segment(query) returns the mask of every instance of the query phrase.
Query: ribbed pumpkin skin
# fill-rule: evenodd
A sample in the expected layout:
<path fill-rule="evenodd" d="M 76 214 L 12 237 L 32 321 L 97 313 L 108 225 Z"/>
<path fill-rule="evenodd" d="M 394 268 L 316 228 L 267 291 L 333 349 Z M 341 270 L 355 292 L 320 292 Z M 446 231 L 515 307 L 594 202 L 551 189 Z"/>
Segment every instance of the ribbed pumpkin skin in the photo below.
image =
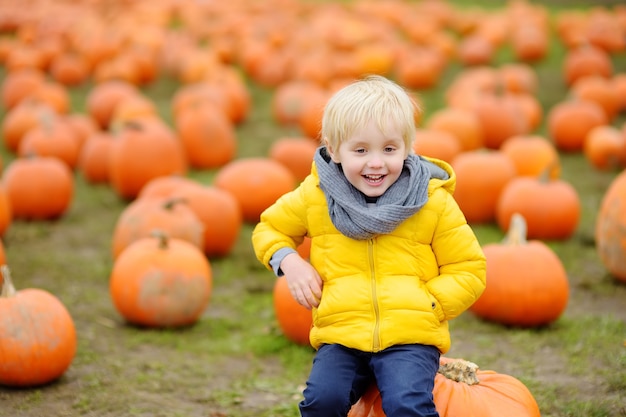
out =
<path fill-rule="evenodd" d="M 540 411 L 536 401 L 526 386 L 520 381 L 510 375 L 502 374 L 489 370 L 477 370 L 476 373 L 479 383 L 472 385 L 450 379 L 439 372 L 435 378 L 435 385 L 433 391 L 434 401 L 440 417 L 540 417 Z M 349 412 L 348 417 L 385 417 L 381 404 L 381 398 L 378 388 L 373 383 L 367 391 Z M 442 357 L 439 363 L 443 364 L 458 360 Z"/>
<path fill-rule="evenodd" d="M 603 196 L 600 208 L 597 217 L 595 230 L 596 246 L 598 254 L 602 262 L 610 273 L 619 281 L 626 282 L 626 171 L 622 171 L 618 176 L 614 178 L 611 184 Z"/>
<path fill-rule="evenodd" d="M 71 365 L 77 349 L 77 339 L 73 320 L 65 307 L 56 297 L 44 290 L 32 288 L 18 291 L 14 296 L 0 299 L 0 385 L 19 387 L 28 387 L 46 384 L 60 377 Z"/>
<path fill-rule="evenodd" d="M 208 304 L 212 288 L 212 273 L 210 264 L 201 249 L 186 241 L 179 239 L 166 239 L 165 244 L 157 237 L 147 237 L 134 242 L 123 251 L 114 263 L 110 278 L 110 294 L 117 311 L 130 323 L 150 327 L 175 327 L 189 325 L 196 322 Z"/>

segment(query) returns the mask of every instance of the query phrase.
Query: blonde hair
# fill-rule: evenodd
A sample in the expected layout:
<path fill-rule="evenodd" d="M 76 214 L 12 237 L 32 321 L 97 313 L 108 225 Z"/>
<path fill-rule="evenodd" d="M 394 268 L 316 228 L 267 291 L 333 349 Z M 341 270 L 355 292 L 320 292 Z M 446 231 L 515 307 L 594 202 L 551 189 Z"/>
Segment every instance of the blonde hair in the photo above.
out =
<path fill-rule="evenodd" d="M 388 132 L 390 126 L 400 129 L 408 153 L 412 153 L 412 145 L 416 135 L 416 117 L 422 112 L 416 102 L 403 87 L 384 77 L 377 75 L 370 75 L 341 89 L 330 98 L 325 107 L 322 121 L 321 138 L 331 149 L 336 150 L 341 144 L 345 140 L 372 120 L 376 121 L 378 128 L 384 133 Z"/>

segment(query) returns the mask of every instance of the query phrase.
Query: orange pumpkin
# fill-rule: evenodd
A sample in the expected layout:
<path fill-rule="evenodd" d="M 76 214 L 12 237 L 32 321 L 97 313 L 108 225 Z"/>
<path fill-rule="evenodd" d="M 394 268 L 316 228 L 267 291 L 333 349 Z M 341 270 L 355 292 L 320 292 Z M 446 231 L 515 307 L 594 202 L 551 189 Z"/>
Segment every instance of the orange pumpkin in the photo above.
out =
<path fill-rule="evenodd" d="M 135 241 L 148 236 L 156 229 L 166 232 L 169 237 L 184 240 L 201 249 L 203 248 L 204 225 L 200 221 L 193 210 L 188 206 L 183 199 L 169 197 L 167 198 L 149 198 L 137 199 L 130 203 L 122 212 L 118 218 L 113 231 L 112 242 L 112 255 L 114 259 L 118 257 L 124 249 Z"/>
<path fill-rule="evenodd" d="M 595 229 L 596 249 L 601 261 L 608 271 L 618 280 L 626 283 L 626 171 L 622 171 L 619 175 L 614 178 L 602 198 L 601 204 L 596 219 Z"/>
<path fill-rule="evenodd" d="M 171 192 L 171 198 L 183 200 L 196 215 L 199 221 L 204 225 L 203 250 L 208 257 L 223 257 L 229 255 L 236 245 L 243 222 L 243 216 L 238 202 L 232 194 L 222 189 L 212 186 L 206 186 L 195 182 L 179 186 Z"/>
<path fill-rule="evenodd" d="M 109 159 L 109 180 L 113 188 L 122 198 L 129 199 L 135 198 L 145 184 L 156 177 L 170 175 L 184 175 L 187 171 L 187 161 L 183 147 L 171 128 L 159 119 L 143 119 L 125 123 L 117 134 L 112 147 Z"/>
<path fill-rule="evenodd" d="M 518 61 L 527 62 L 536 62 L 545 58 L 548 53 L 550 39 L 549 32 L 538 25 L 530 22 L 524 22 L 511 31 L 511 45 L 514 54 Z"/>
<path fill-rule="evenodd" d="M 263 158 L 243 158 L 237 159 L 227 164 L 218 171 L 214 179 L 213 185 L 229 192 L 236 198 L 241 208 L 244 220 L 251 223 L 255 223 L 259 220 L 261 213 L 285 193 L 293 190 L 297 183 L 296 179 L 290 170 L 280 163 L 268 157 Z"/>
<path fill-rule="evenodd" d="M 461 108 L 451 107 L 445 107 L 436 111 L 426 120 L 425 127 L 432 130 L 448 132 L 457 138 L 462 151 L 467 151 L 476 150 L 482 147 L 484 143 L 482 127 L 478 116 L 469 110 Z"/>
<path fill-rule="evenodd" d="M 530 129 L 530 122 L 529 118 L 516 94 L 510 93 L 497 94 L 495 93 L 483 93 L 473 101 L 469 108 L 478 116 L 482 129 L 484 146 L 491 149 L 499 149 L 504 141 L 511 137 L 522 134 L 528 133 Z"/>
<path fill-rule="evenodd" d="M 496 220 L 500 228 L 504 231 L 508 230 L 512 216 L 517 212 L 525 218 L 527 238 L 547 240 L 562 240 L 569 239 L 575 232 L 579 224 L 581 213 L 581 200 L 577 191 L 568 181 L 561 179 L 550 179 L 547 172 L 540 176 L 534 177 L 526 176 L 513 178 L 503 189 L 496 206 Z"/>
<path fill-rule="evenodd" d="M 8 264 L 7 263 L 7 258 L 6 253 L 5 246 L 2 240 L 0 238 L 0 265 Z M 0 288 L 2 287 L 4 280 L 0 273 Z"/>
<path fill-rule="evenodd" d="M 79 144 L 74 130 L 63 119 L 49 113 L 47 116 L 43 116 L 37 125 L 28 130 L 22 138 L 17 149 L 17 155 L 21 157 L 25 157 L 29 155 L 34 155 L 55 157 L 64 162 L 72 171 L 76 167 L 79 155 Z"/>
<path fill-rule="evenodd" d="M 30 68 L 7 72 L 0 86 L 0 101 L 5 110 L 9 110 L 16 106 L 16 105 L 40 86 L 46 82 L 45 73 L 41 70 Z"/>
<path fill-rule="evenodd" d="M 312 314 L 310 310 L 301 305 L 294 299 L 289 290 L 285 276 L 281 276 L 276 279 L 273 291 L 273 301 L 274 311 L 280 328 L 286 338 L 299 345 L 310 345 L 309 338 L 309 334 L 312 324 Z"/>
<path fill-rule="evenodd" d="M 583 149 L 583 154 L 589 162 L 591 166 L 600 170 L 608 170 L 618 168 L 622 168 L 626 166 L 625 161 L 621 159 L 621 155 L 626 155 L 626 137 L 619 128 L 609 125 L 601 125 L 593 128 L 588 132 L 584 140 Z"/>
<path fill-rule="evenodd" d="M 108 128 L 113 116 L 114 111 L 117 104 L 124 99 L 133 95 L 140 93 L 136 86 L 131 83 L 119 80 L 112 80 L 96 84 L 87 94 L 86 101 L 86 108 L 87 112 L 97 123 L 100 127 L 104 129 Z"/>
<path fill-rule="evenodd" d="M 454 197 L 457 203 L 463 212 L 468 222 L 473 223 L 487 223 L 495 221 L 497 202 L 506 184 L 517 175 L 514 163 L 507 155 L 497 150 L 478 150 L 461 153 L 453 159 L 451 164 L 456 174 L 457 182 Z"/>
<path fill-rule="evenodd" d="M 44 220 L 55 219 L 63 215 L 70 207 L 74 193 L 74 178 L 72 172 L 65 163 L 55 157 L 33 156 L 34 157 L 18 158 L 13 160 L 7 167 L 3 174 L 2 179 L 11 208 L 13 217 L 17 219 Z"/>
<path fill-rule="evenodd" d="M 65 51 L 52 59 L 49 70 L 50 74 L 54 80 L 66 86 L 71 87 L 79 85 L 86 81 L 89 77 L 89 68 L 86 59 L 82 56 L 72 51 Z"/>
<path fill-rule="evenodd" d="M 270 147 L 268 156 L 272 159 L 278 161 L 290 170 L 293 174 L 297 181 L 301 181 L 310 174 L 311 167 L 314 155 L 319 143 L 308 138 L 290 137 L 283 137 L 274 141 Z"/>
<path fill-rule="evenodd" d="M 309 95 L 303 103 L 303 104 L 297 124 L 303 135 L 315 140 L 319 139 L 324 108 L 329 96 L 329 92 L 325 90 L 322 94 L 315 94 Z"/>
<path fill-rule="evenodd" d="M 109 161 L 115 138 L 109 133 L 104 131 L 100 131 L 94 133 L 87 137 L 79 153 L 77 164 L 77 169 L 90 184 L 109 183 Z"/>
<path fill-rule="evenodd" d="M 458 139 L 451 133 L 442 130 L 426 129 L 417 129 L 415 139 L 412 146 L 413 150 L 416 154 L 440 159 L 449 163 L 462 152 L 461 146 Z"/>
<path fill-rule="evenodd" d="M 95 121 L 88 115 L 83 113 L 71 113 L 66 115 L 61 116 L 62 120 L 74 131 L 74 135 L 78 143 L 79 149 L 81 149 L 88 137 L 93 134 L 100 132 L 99 128 Z"/>
<path fill-rule="evenodd" d="M 584 76 L 592 75 L 596 75 L 607 78 L 612 77 L 614 70 L 612 60 L 610 54 L 606 51 L 599 47 L 589 43 L 584 43 L 567 51 L 562 64 L 562 71 L 563 77 L 567 85 L 571 86 L 575 81 Z"/>
<path fill-rule="evenodd" d="M 110 295 L 117 311 L 130 323 L 150 327 L 177 327 L 190 325 L 196 322 L 207 307 L 212 289 L 212 272 L 210 263 L 198 247 L 182 239 L 168 238 L 166 234 L 161 232 L 153 236 L 139 239 L 126 248 L 115 261 L 111 272 L 109 285 Z"/>
<path fill-rule="evenodd" d="M 547 117 L 547 125 L 549 136 L 557 148 L 562 151 L 569 152 L 577 152 L 582 151 L 586 135 L 594 127 L 607 124 L 608 119 L 605 113 L 599 104 L 584 100 L 567 99 L 558 103 L 549 110 Z"/>
<path fill-rule="evenodd" d="M 457 50 L 458 60 L 465 66 L 473 66 L 486 65 L 490 64 L 496 53 L 496 47 L 484 36 L 480 34 L 470 34 L 460 40 Z"/>
<path fill-rule="evenodd" d="M 7 192 L 4 185 L 0 182 L 0 237 L 4 236 L 4 235 L 10 226 L 13 220 L 13 211 L 11 207 Z M 0 266 L 2 263 L 0 261 Z"/>
<path fill-rule="evenodd" d="M 175 129 L 184 148 L 187 159 L 191 167 L 198 169 L 211 169 L 221 167 L 235 158 L 238 145 L 234 124 L 221 108 L 214 104 L 208 102 L 201 104 L 191 105 L 180 111 L 176 118 Z"/>
<path fill-rule="evenodd" d="M 6 114 L 2 121 L 2 134 L 4 144 L 9 151 L 16 152 L 22 139 L 29 130 L 40 125 L 42 118 L 47 118 L 58 117 L 58 114 L 49 106 L 45 104 L 30 100 L 25 100 L 9 110 Z"/>
<path fill-rule="evenodd" d="M 434 402 L 440 417 L 503 417 L 540 417 L 540 411 L 537 403 L 529 389 L 520 381 L 512 376 L 489 370 L 480 370 L 476 364 L 464 360 L 441 357 L 439 371 L 435 378 L 435 383 L 433 391 Z M 350 411 L 347 417 L 386 417 L 382 408 L 382 400 L 376 384 L 372 384 Z"/>
<path fill-rule="evenodd" d="M 432 88 L 436 86 L 444 73 L 447 63 L 446 58 L 443 53 L 431 47 L 419 46 L 413 46 L 404 48 L 397 56 L 393 69 L 395 77 L 399 83 L 407 88 L 422 90 Z"/>
<path fill-rule="evenodd" d="M 185 186 L 197 184 L 197 181 L 191 178 L 178 175 L 170 175 L 166 176 L 159 176 L 147 182 L 140 191 L 137 197 L 138 199 L 145 198 L 170 198 L 179 189 Z"/>
<path fill-rule="evenodd" d="M 526 240 L 526 224 L 523 216 L 516 214 L 512 217 L 508 233 L 503 242 L 486 244 L 483 248 L 487 261 L 487 285 L 485 291 L 469 309 L 475 315 L 485 320 L 510 326 L 537 327 L 549 324 L 557 320 L 565 310 L 569 296 L 569 283 L 567 273 L 561 261 L 554 251 L 541 240 Z"/>
<path fill-rule="evenodd" d="M 2 347 L 0 351 L 0 385 L 15 387 L 30 387 L 42 385 L 54 381 L 63 375 L 71 365 L 77 349 L 76 331 L 72 317 L 62 302 L 48 291 L 36 288 L 30 288 L 17 291 L 12 283 L 9 268 L 3 264 L 0 268 L 2 276 L 2 291 L 0 295 L 0 333 L 2 337 Z"/>
<path fill-rule="evenodd" d="M 297 126 L 302 115 L 307 101 L 317 101 L 316 98 L 311 99 L 311 97 L 319 97 L 322 101 L 326 96 L 325 89 L 313 82 L 301 80 L 291 80 L 277 86 L 271 101 L 271 112 L 274 119 L 278 124 L 285 126 Z"/>
<path fill-rule="evenodd" d="M 45 81 L 23 99 L 31 99 L 48 105 L 58 113 L 61 114 L 67 114 L 70 110 L 71 103 L 70 102 L 70 97 L 69 90 L 64 85 L 54 81 Z"/>
<path fill-rule="evenodd" d="M 507 155 L 513 162 L 517 171 L 517 175 L 524 176 L 538 176 L 549 170 L 549 174 L 551 178 L 557 178 L 560 176 L 561 166 L 559 153 L 553 143 L 542 136 L 532 135 L 520 135 L 509 138 L 501 146 L 500 151 Z"/>
<path fill-rule="evenodd" d="M 621 98 L 618 91 L 615 88 L 611 79 L 596 75 L 588 75 L 579 78 L 573 83 L 570 89 L 572 97 L 577 99 L 590 101 L 598 104 L 604 111 L 609 122 L 613 121 L 619 112 L 621 105 Z"/>

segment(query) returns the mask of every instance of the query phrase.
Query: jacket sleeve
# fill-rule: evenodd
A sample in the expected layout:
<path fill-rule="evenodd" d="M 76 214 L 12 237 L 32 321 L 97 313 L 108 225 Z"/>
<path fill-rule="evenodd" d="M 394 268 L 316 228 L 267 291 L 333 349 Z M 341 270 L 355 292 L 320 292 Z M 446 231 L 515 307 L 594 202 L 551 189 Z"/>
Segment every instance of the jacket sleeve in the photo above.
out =
<path fill-rule="evenodd" d="M 458 316 L 467 309 L 480 297 L 486 286 L 486 259 L 478 240 L 452 195 L 440 189 L 443 194 L 444 203 L 433 238 L 432 247 L 439 265 L 440 275 L 428 281 L 427 286 L 429 290 L 438 302 L 435 310 L 441 320 L 450 320 Z"/>
<path fill-rule="evenodd" d="M 261 214 L 259 223 L 255 227 L 252 233 L 252 242 L 254 251 L 258 260 L 269 269 L 272 269 L 270 261 L 274 253 L 281 248 L 289 248 L 296 249 L 302 242 L 307 232 L 305 190 L 306 184 L 302 183 L 298 188 L 282 196 Z"/>

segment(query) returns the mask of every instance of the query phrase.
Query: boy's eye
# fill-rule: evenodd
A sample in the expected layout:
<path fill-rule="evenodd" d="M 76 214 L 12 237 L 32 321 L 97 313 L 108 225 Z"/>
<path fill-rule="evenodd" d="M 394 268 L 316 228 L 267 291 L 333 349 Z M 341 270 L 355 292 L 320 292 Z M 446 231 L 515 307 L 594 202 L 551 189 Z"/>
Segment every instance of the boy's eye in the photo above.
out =
<path fill-rule="evenodd" d="M 358 153 L 364 153 L 367 151 L 363 148 L 358 148 L 360 149 L 355 149 L 355 152 Z"/>
<path fill-rule="evenodd" d="M 385 152 L 392 152 L 396 149 L 395 148 L 390 146 L 385 148 Z"/>

